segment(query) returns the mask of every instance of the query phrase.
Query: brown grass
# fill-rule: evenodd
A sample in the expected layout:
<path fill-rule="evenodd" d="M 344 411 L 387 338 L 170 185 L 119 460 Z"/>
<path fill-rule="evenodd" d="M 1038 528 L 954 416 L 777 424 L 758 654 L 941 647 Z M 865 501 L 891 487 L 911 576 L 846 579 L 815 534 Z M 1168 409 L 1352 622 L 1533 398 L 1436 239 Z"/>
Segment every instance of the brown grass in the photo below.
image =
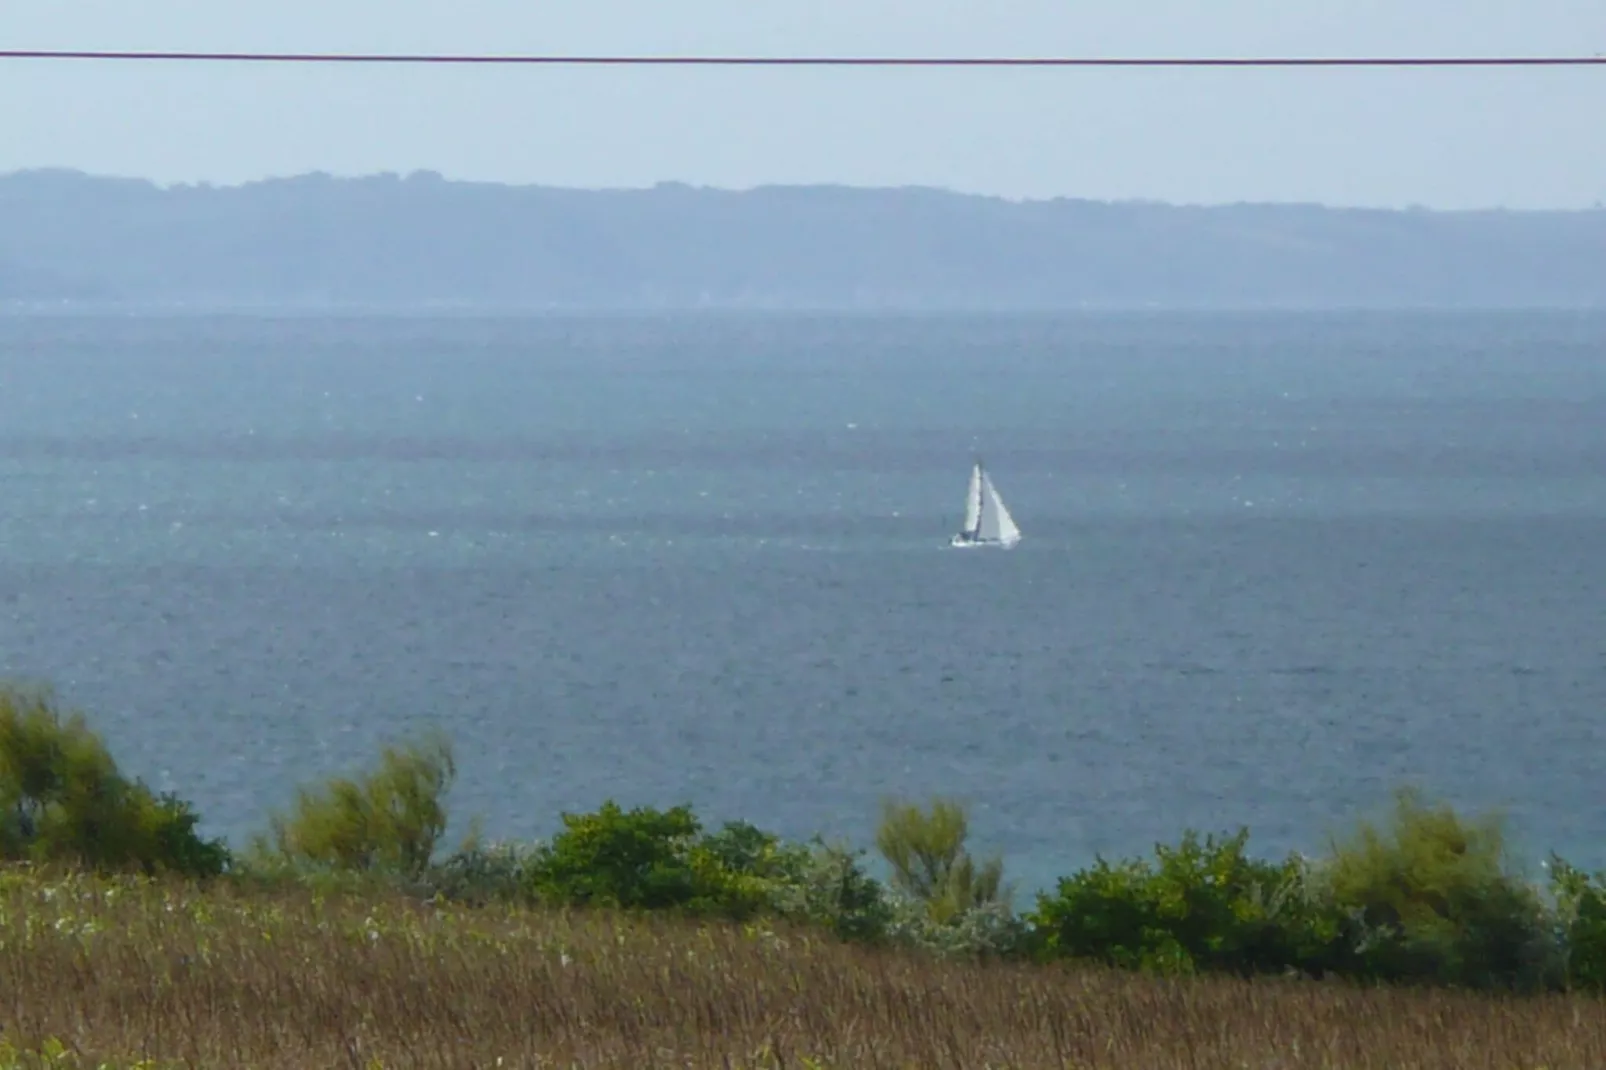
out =
<path fill-rule="evenodd" d="M 1254 1068 L 1599 1070 L 1606 1065 L 1606 1004 L 1581 997 L 1499 1000 L 1444 993 L 1370 991 L 1300 982 L 1165 981 L 1099 971 L 937 963 L 917 956 L 864 951 L 800 933 L 497 910 L 439 910 L 395 900 L 320 899 L 309 893 L 270 893 L 11 875 L 0 878 L 0 1038 L 26 1048 L 54 1036 L 90 1061 L 149 1057 L 205 1067 L 777 1067 Z"/>

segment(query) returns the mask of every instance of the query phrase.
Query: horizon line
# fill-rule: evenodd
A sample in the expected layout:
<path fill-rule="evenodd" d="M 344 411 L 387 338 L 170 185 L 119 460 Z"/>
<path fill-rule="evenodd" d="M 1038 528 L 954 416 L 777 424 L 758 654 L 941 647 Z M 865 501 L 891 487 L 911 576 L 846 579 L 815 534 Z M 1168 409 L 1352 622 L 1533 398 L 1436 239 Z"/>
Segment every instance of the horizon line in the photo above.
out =
<path fill-rule="evenodd" d="M 797 66 L 822 67 L 1418 67 L 1606 66 L 1606 54 L 1578 56 L 1379 57 L 961 57 L 689 55 L 572 55 L 429 53 L 155 51 L 118 50 L 34 50 L 0 49 L 0 60 L 341 64 L 607 66 Z"/>
<path fill-rule="evenodd" d="M 95 170 L 64 164 L 40 164 L 0 170 L 0 182 L 27 176 L 71 176 L 96 181 L 144 183 L 162 192 L 190 189 L 240 190 L 253 185 L 316 179 L 356 183 L 387 179 L 402 182 L 420 180 L 447 184 L 572 193 L 650 193 L 674 186 L 691 192 L 736 195 L 775 190 L 828 190 L 858 193 L 928 193 L 1017 204 L 1046 204 L 1074 202 L 1115 207 L 1141 207 L 1179 209 L 1270 208 L 1315 209 L 1324 211 L 1435 214 L 1572 214 L 1606 212 L 1606 199 L 1574 206 L 1516 207 L 1501 205 L 1438 207 L 1417 200 L 1391 205 L 1296 199 L 1244 199 L 1209 201 L 1170 200 L 1151 196 L 1099 196 L 1067 193 L 1026 195 L 982 191 L 927 183 L 863 184 L 837 180 L 775 180 L 746 185 L 719 185 L 666 177 L 635 185 L 568 185 L 539 181 L 449 176 L 431 167 L 340 173 L 315 168 L 229 180 L 195 177 L 166 179 L 133 173 Z"/>

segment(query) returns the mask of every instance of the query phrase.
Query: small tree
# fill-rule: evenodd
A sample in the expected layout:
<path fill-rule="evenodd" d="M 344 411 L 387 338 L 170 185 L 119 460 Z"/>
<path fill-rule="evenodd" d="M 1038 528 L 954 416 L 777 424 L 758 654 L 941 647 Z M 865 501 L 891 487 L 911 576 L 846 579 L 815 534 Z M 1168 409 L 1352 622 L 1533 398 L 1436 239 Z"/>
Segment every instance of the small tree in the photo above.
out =
<path fill-rule="evenodd" d="M 448 820 L 443 800 L 456 774 L 451 745 L 444 737 L 434 734 L 421 741 L 384 747 L 378 768 L 359 778 L 334 778 L 317 791 L 300 788 L 291 814 L 271 817 L 271 840 L 258 836 L 254 845 L 259 858 L 275 858 L 289 864 L 310 864 L 342 870 L 377 871 L 415 877 L 427 870 Z"/>
<path fill-rule="evenodd" d="M 123 777 L 102 741 L 87 726 L 81 714 L 64 715 L 47 691 L 30 691 L 0 685 L 0 858 L 75 865 L 101 870 L 138 870 L 148 873 L 171 872 L 200 877 L 218 875 L 228 866 L 228 852 L 221 840 L 204 840 L 195 832 L 198 819 L 188 804 L 169 794 L 156 795 L 144 783 Z"/>
<path fill-rule="evenodd" d="M 1536 890 L 1507 868 L 1501 823 L 1496 816 L 1468 822 L 1448 806 L 1429 806 L 1415 790 L 1399 791 L 1391 821 L 1382 827 L 1362 821 L 1348 840 L 1335 842 L 1323 875 L 1333 901 L 1352 912 L 1365 927 L 1360 946 L 1369 972 L 1386 977 L 1427 980 L 1478 987 L 1528 987 L 1543 983 L 1558 957 L 1544 917 L 1544 906 Z"/>
<path fill-rule="evenodd" d="M 948 922 L 978 907 L 1006 904 L 1010 894 L 1003 881 L 1003 861 L 996 857 L 978 865 L 965 848 L 968 831 L 968 816 L 962 803 L 937 798 L 927 813 L 917 805 L 886 800 L 876 835 L 877 848 L 892 869 L 892 885 L 901 892 L 926 904 L 933 921 Z"/>

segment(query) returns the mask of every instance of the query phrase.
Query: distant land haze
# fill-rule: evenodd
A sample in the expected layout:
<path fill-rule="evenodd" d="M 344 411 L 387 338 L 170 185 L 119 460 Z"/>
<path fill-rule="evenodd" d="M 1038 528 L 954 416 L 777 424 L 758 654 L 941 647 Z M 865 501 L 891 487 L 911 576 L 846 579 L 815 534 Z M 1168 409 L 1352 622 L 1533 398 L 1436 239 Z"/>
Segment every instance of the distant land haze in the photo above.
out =
<path fill-rule="evenodd" d="M 1016 201 L 923 188 L 862 189 L 837 186 L 773 186 L 734 192 L 665 182 L 650 189 L 587 190 L 446 180 L 433 172 L 348 178 L 314 174 L 230 186 L 171 185 L 62 170 L 31 170 L 0 176 L 0 301 L 13 306 L 47 304 L 294 308 L 456 306 L 471 309 L 647 310 L 699 308 L 1018 311 L 1090 308 L 1217 308 L 1606 307 L 1606 211 L 1454 211 L 1354 209 L 1292 204 L 1193 206 L 1067 199 Z"/>

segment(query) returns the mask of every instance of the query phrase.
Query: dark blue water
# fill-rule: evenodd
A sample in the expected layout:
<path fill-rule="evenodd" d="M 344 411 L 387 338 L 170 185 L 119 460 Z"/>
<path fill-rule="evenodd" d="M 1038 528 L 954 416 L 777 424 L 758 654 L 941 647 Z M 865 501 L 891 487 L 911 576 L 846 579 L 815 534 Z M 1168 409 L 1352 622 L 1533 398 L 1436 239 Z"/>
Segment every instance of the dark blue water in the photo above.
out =
<path fill-rule="evenodd" d="M 1134 853 L 1185 828 L 1250 828 L 1261 851 L 1311 848 L 1408 781 L 1471 807 L 1504 806 L 1527 861 L 1551 848 L 1606 866 L 1606 314 L 1394 315 L 1108 315 L 996 318 L 649 317 L 606 320 L 491 318 L 16 317 L 0 319 L 0 674 L 51 682 L 104 732 L 127 769 L 194 799 L 211 829 L 242 840 L 303 781 L 366 762 L 379 742 L 431 722 L 451 732 L 461 765 L 453 812 L 499 836 L 549 834 L 563 808 L 690 801 L 711 820 L 739 816 L 795 836 L 823 832 L 866 841 L 881 796 L 954 793 L 974 801 L 977 846 L 999 850 L 1028 887 L 1104 852 Z M 951 551 L 973 449 L 983 453 L 1026 538 L 1015 552 Z"/>

